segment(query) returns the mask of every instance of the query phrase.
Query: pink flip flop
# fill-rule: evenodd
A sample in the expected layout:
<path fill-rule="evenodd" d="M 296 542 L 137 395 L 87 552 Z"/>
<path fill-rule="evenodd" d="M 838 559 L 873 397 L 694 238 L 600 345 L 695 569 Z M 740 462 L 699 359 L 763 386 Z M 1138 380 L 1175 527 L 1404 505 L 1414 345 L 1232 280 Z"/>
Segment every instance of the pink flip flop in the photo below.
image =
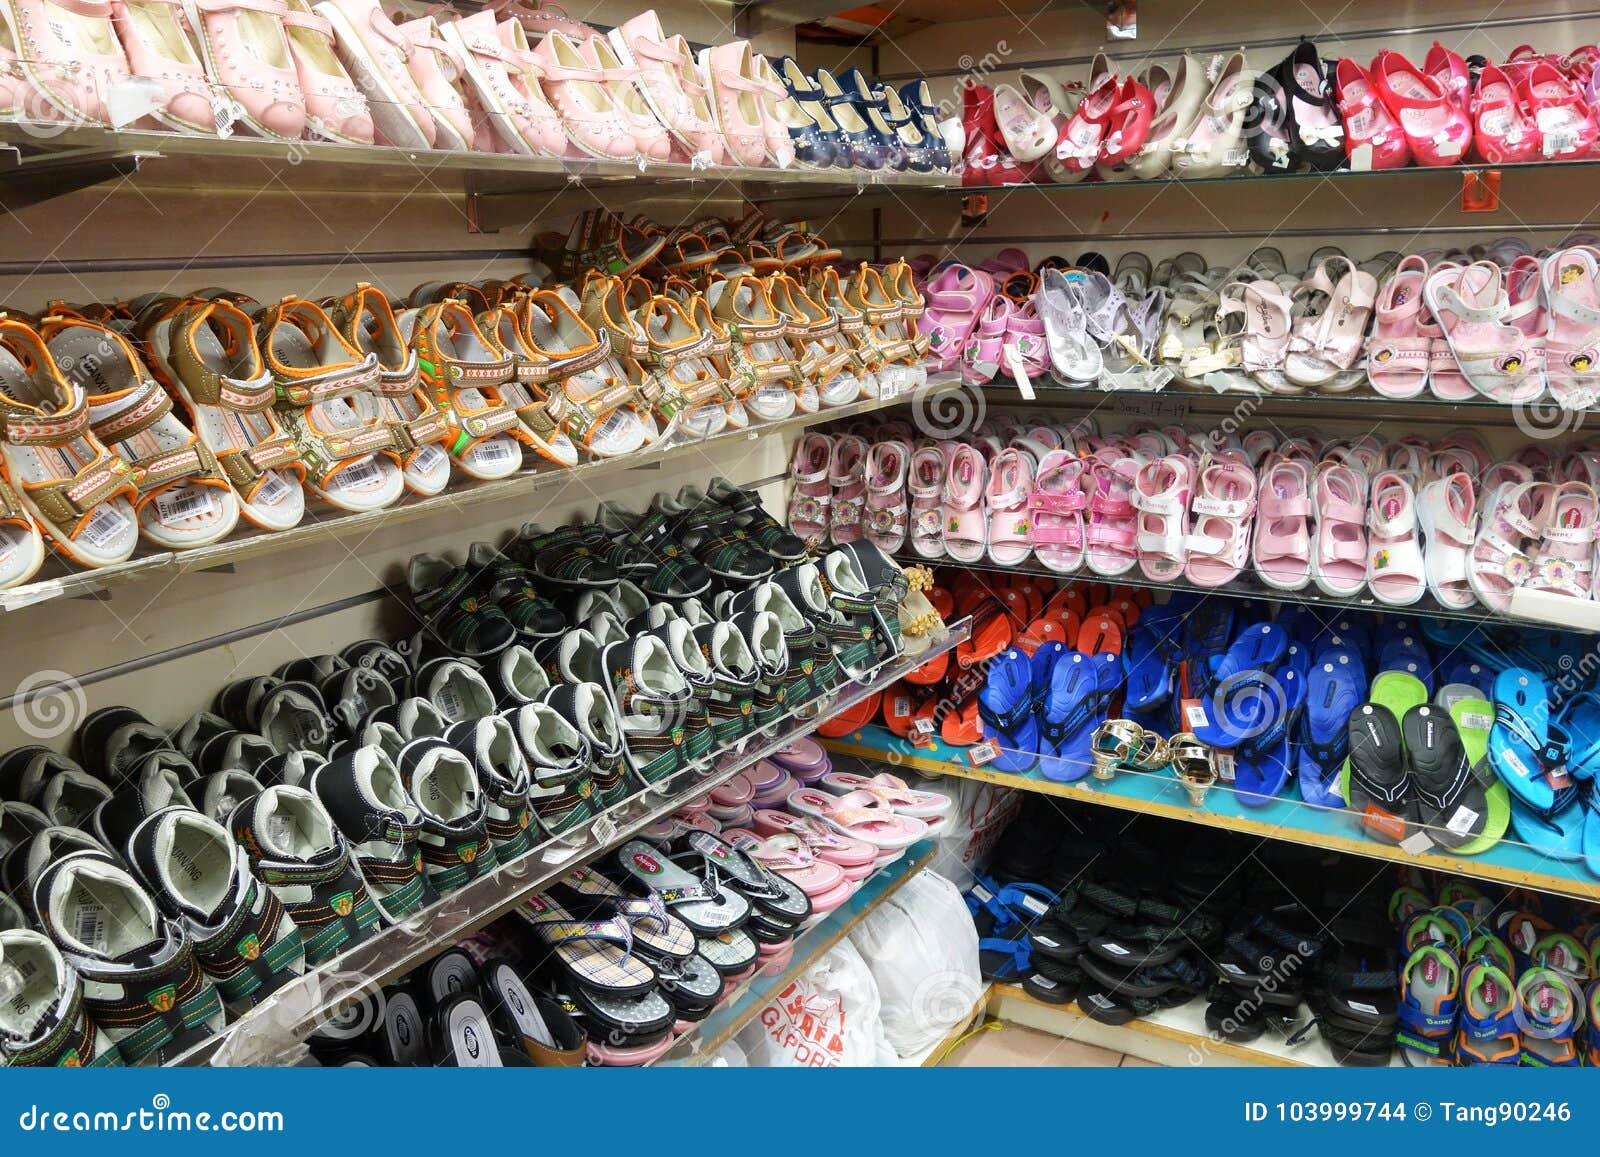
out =
<path fill-rule="evenodd" d="M 981 502 L 985 491 L 986 468 L 982 454 L 973 446 L 959 445 L 951 456 L 946 474 L 943 511 L 944 542 L 947 553 L 959 562 L 975 562 L 983 557 L 987 534 Z"/>
<path fill-rule="evenodd" d="M 1279 459 L 1269 464 L 1261 487 L 1254 542 L 1254 563 L 1258 576 L 1266 584 L 1280 590 L 1299 591 L 1310 583 L 1310 471 L 1305 463 L 1297 460 Z"/>
<path fill-rule="evenodd" d="M 1218 587 L 1230 582 L 1240 574 L 1249 556 L 1250 538 L 1249 527 L 1256 508 L 1257 480 L 1254 473 L 1239 461 L 1213 458 L 1202 464 L 1190 508 L 1194 519 L 1193 529 L 1186 541 L 1188 556 L 1184 571 L 1190 582 L 1203 587 Z"/>
<path fill-rule="evenodd" d="M 914 790 L 902 779 L 889 773 L 881 773 L 872 777 L 846 772 L 834 772 L 822 778 L 820 787 L 831 794 L 842 796 L 860 790 L 879 796 L 898 813 L 927 821 L 948 813 L 952 805 L 950 797 L 942 793 Z"/>
<path fill-rule="evenodd" d="M 1029 497 L 1033 489 L 1032 457 L 1023 451 L 1008 447 L 997 456 L 990 470 L 985 500 L 987 522 L 988 554 L 991 560 L 1002 566 L 1012 566 L 1023 562 L 1032 551 L 1027 509 Z"/>
<path fill-rule="evenodd" d="M 802 737 L 771 755 L 770 761 L 786 769 L 804 786 L 814 783 L 831 768 L 831 763 L 826 751 L 816 740 L 809 737 Z"/>
<path fill-rule="evenodd" d="M 792 793 L 788 802 L 791 808 L 803 814 L 815 816 L 840 833 L 872 844 L 881 853 L 897 853 L 926 835 L 929 826 L 920 819 L 897 814 L 881 797 L 865 791 L 856 791 L 839 798 L 815 789 L 805 788 Z"/>
<path fill-rule="evenodd" d="M 799 816 L 778 809 L 758 809 L 752 821 L 751 828 L 762 836 L 789 834 L 799 836 L 819 859 L 835 864 L 844 870 L 847 879 L 858 882 L 872 873 L 879 849 L 865 841 L 837 833 L 817 818 Z"/>
<path fill-rule="evenodd" d="M 807 432 L 797 440 L 790 475 L 793 486 L 788 515 L 790 529 L 809 543 L 821 544 L 829 533 L 832 490 L 829 481 L 829 466 L 833 451 L 833 440 L 823 433 Z"/>
<path fill-rule="evenodd" d="M 1030 531 L 1034 552 L 1041 562 L 1052 571 L 1068 574 L 1077 572 L 1083 566 L 1085 546 L 1084 512 L 1089 500 L 1082 487 L 1084 462 L 1069 450 L 1053 450 L 1041 461 L 1034 489 L 1028 500 Z"/>
<path fill-rule="evenodd" d="M 1138 513 L 1137 545 L 1139 566 L 1145 577 L 1153 581 L 1165 582 L 1182 577 L 1187 556 L 1185 526 L 1196 473 L 1194 462 L 1185 455 L 1171 454 L 1146 463 L 1136 476 L 1132 502 Z"/>

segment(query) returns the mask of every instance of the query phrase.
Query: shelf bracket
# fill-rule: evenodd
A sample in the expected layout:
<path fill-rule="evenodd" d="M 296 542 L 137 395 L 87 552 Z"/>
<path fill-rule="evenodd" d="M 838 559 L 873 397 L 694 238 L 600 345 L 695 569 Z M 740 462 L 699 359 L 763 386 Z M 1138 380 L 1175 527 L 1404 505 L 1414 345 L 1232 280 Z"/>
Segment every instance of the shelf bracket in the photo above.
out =
<path fill-rule="evenodd" d="M 109 181 L 130 176 L 138 171 L 144 159 L 158 154 L 85 148 L 49 149 L 25 152 L 23 144 L 0 145 L 0 210 L 13 215 L 38 204 Z"/>

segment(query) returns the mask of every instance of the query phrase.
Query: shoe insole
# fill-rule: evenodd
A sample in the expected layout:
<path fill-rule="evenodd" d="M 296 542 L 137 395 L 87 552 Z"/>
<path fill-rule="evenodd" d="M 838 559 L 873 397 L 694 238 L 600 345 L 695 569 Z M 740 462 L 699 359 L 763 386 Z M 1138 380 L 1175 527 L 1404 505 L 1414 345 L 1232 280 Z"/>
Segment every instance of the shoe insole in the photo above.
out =
<path fill-rule="evenodd" d="M 212 916 L 232 892 L 234 883 L 232 845 L 215 826 L 201 822 L 197 814 L 190 815 L 179 811 L 171 822 L 162 827 L 156 849 L 156 859 L 166 867 L 166 883 L 185 903 L 208 917 Z"/>
<path fill-rule="evenodd" d="M 439 1037 L 437 1052 L 439 1064 L 449 1067 L 502 1067 L 489 1017 L 477 997 L 463 995 L 452 998 L 441 1007 L 438 1013 L 437 1030 Z"/>

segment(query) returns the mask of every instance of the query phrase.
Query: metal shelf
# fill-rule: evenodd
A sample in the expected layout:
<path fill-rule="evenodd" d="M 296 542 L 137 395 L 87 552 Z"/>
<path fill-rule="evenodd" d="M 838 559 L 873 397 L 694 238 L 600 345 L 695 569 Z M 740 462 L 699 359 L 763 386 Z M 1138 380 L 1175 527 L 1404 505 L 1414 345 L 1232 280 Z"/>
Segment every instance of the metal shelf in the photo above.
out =
<path fill-rule="evenodd" d="M 1183 784 L 1167 773 L 1137 774 L 1119 771 L 1110 782 L 1087 777 L 1070 784 L 1046 779 L 1036 772 L 1009 772 L 971 765 L 966 748 L 947 746 L 935 738 L 927 748 L 916 747 L 876 724 L 839 739 L 824 740 L 823 745 L 836 755 L 849 755 L 930 776 L 949 775 L 1083 803 L 1167 818 L 1247 834 L 1592 901 L 1600 900 L 1600 882 L 1579 863 L 1556 860 L 1540 849 L 1506 838 L 1479 855 L 1461 856 L 1438 850 L 1416 853 L 1359 837 L 1348 812 L 1315 806 L 1284 796 L 1262 806 L 1244 805 L 1233 791 L 1220 784 L 1208 791 L 1202 808 L 1190 807 Z"/>
<path fill-rule="evenodd" d="M 404 923 L 388 927 L 347 953 L 291 982 L 227 1027 L 174 1061 L 174 1065 L 254 1066 L 293 1063 L 304 1037 L 336 1010 L 416 968 L 444 948 L 475 932 L 575 867 L 605 854 L 653 823 L 815 729 L 824 718 L 819 714 L 804 718 L 792 715 L 772 726 L 783 730 L 747 741 L 753 745 L 733 756 L 720 752 L 608 810 L 583 829 L 547 843 L 447 897 Z M 837 691 L 831 711 L 844 710 L 888 686 L 927 660 L 921 655 L 915 661 L 902 658 L 883 664 Z M 968 636 L 969 621 L 956 622 L 928 654 L 947 652 Z"/>

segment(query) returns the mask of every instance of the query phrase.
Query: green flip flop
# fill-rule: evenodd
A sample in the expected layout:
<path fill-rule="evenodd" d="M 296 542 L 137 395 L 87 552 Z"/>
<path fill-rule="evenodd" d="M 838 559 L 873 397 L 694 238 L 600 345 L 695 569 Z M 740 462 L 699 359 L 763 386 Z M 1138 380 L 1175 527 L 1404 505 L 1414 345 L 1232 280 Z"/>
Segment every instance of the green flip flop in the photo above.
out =
<path fill-rule="evenodd" d="M 1486 764 L 1489 736 L 1494 718 L 1494 706 L 1488 701 L 1477 696 L 1456 698 L 1449 702 L 1444 701 L 1447 687 L 1441 689 L 1439 701 L 1447 710 L 1456 727 L 1474 772 L 1482 780 L 1479 767 L 1487 777 L 1485 793 L 1487 809 L 1484 831 L 1477 838 L 1452 850 L 1452 854 L 1464 856 L 1480 854 L 1497 844 L 1507 831 L 1511 816 L 1510 795 L 1506 785 L 1497 778 Z"/>

